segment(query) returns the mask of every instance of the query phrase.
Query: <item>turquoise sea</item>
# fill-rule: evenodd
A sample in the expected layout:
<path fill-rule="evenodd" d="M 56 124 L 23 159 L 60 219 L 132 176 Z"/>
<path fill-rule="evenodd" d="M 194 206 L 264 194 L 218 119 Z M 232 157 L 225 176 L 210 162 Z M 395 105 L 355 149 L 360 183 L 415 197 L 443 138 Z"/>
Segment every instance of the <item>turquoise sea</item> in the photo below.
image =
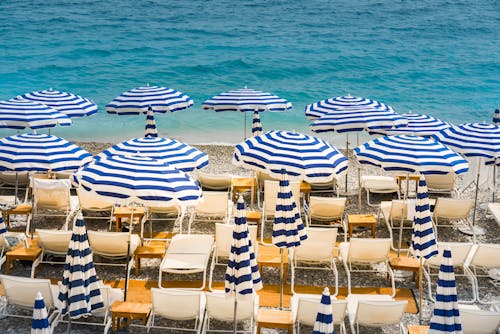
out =
<path fill-rule="evenodd" d="M 428 113 L 454 123 L 470 121 L 490 121 L 494 109 L 500 106 L 500 2 L 496 0 L 455 1 L 435 0 L 408 1 L 372 0 L 279 0 L 216 0 L 210 1 L 162 0 L 44 0 L 1 0 L 0 8 L 0 99 L 7 99 L 26 92 L 51 88 L 69 91 L 94 99 L 100 107 L 100 113 L 92 117 L 75 119 L 73 127 L 56 129 L 51 132 L 72 140 L 114 141 L 142 135 L 146 117 L 107 115 L 104 110 L 105 104 L 125 90 L 148 84 L 171 87 L 190 95 L 195 101 L 194 108 L 175 113 L 158 115 L 156 119 L 160 134 L 193 143 L 221 142 L 236 143 L 243 137 L 243 116 L 239 113 L 219 113 L 201 110 L 201 102 L 223 91 L 245 87 L 272 92 L 293 102 L 293 111 L 285 113 L 263 113 L 262 120 L 264 129 L 291 129 L 311 134 L 304 113 L 305 105 L 321 99 L 348 94 L 376 99 L 391 105 L 398 112 Z M 0 136 L 14 133 L 3 129 Z"/>

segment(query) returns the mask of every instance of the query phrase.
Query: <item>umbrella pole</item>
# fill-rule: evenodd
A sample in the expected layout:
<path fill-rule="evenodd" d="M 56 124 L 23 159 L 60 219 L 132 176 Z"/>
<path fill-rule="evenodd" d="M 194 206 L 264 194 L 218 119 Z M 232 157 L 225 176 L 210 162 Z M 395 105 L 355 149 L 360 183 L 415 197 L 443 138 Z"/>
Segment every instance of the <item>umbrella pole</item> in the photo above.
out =
<path fill-rule="evenodd" d="M 233 324 L 233 333 L 236 334 L 237 330 L 237 316 L 236 318 L 237 310 L 237 294 L 235 290 L 234 295 L 234 307 Z"/>
<path fill-rule="evenodd" d="M 247 123 L 246 116 L 246 112 L 243 112 L 244 120 L 244 130 L 243 128 L 244 132 L 243 130 L 244 135 L 243 140 L 246 140 L 246 121 Z"/>
<path fill-rule="evenodd" d="M 478 198 L 479 182 L 480 176 L 481 158 L 479 158 L 478 161 L 478 166 L 476 180 L 476 186 L 474 204 L 473 216 L 472 225 L 472 229 L 473 241 L 475 244 L 476 240 L 476 234 L 475 227 L 476 217 L 476 213 Z"/>
<path fill-rule="evenodd" d="M 68 316 L 68 323 L 67 330 L 67 334 L 70 334 L 71 332 L 71 316 Z"/>
<path fill-rule="evenodd" d="M 18 173 L 16 170 L 15 179 L 15 203 L 13 203 L 17 205 L 18 201 L 18 197 L 17 199 L 18 193 Z"/>
<path fill-rule="evenodd" d="M 492 200 L 493 204 L 495 202 L 496 188 L 496 160 L 495 158 L 493 169 L 493 189 Z"/>
<path fill-rule="evenodd" d="M 422 285 L 423 283 L 422 275 L 423 265 L 423 261 L 422 257 L 420 257 L 419 276 L 419 320 L 419 324 L 422 325 L 423 317 L 422 313 L 423 309 L 423 295 L 422 297 L 423 289 Z"/>
<path fill-rule="evenodd" d="M 283 248 L 280 247 L 280 300 L 279 309 L 282 310 L 283 308 L 283 284 L 284 286 L 283 279 L 283 268 L 284 256 L 284 252 Z"/>
<path fill-rule="evenodd" d="M 131 209 L 131 213 L 129 225 L 129 238 L 127 244 L 127 258 L 125 276 L 124 296 L 124 301 L 126 301 L 128 284 L 128 275 L 130 259 L 130 239 L 132 231 L 133 225 L 134 205 L 132 202 Z"/>
<path fill-rule="evenodd" d="M 346 132 L 346 155 L 349 160 L 349 139 L 348 132 Z M 346 177 L 345 182 L 345 191 L 347 194 L 348 190 L 348 169 L 346 173 L 345 172 Z"/>
<path fill-rule="evenodd" d="M 407 206 L 407 202 L 409 187 L 409 173 L 407 173 L 406 176 L 406 187 L 404 195 L 401 219 L 399 230 L 398 249 L 398 250 L 397 254 L 399 259 L 401 251 L 402 243 L 403 232 L 404 214 L 404 209 L 406 204 Z"/>

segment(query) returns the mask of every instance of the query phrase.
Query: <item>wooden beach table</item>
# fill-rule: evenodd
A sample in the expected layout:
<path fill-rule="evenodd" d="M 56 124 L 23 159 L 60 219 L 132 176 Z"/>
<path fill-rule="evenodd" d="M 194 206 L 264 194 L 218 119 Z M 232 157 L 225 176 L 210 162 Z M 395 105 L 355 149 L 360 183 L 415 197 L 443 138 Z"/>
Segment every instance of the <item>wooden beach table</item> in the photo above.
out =
<path fill-rule="evenodd" d="M 257 197 L 257 188 L 258 188 L 256 179 L 252 177 L 233 177 L 231 180 L 231 185 L 233 201 L 234 201 L 236 194 L 243 193 L 250 191 L 251 195 L 251 203 L 253 204 Z"/>
<path fill-rule="evenodd" d="M 10 268 L 15 266 L 15 261 L 18 260 L 35 261 L 33 260 L 37 259 L 41 252 L 41 249 L 37 246 L 32 245 L 31 247 L 27 248 L 23 246 L 14 249 L 6 253 L 6 267 L 5 272 L 7 275 L 10 274 Z"/>
<path fill-rule="evenodd" d="M 348 220 L 348 222 L 349 236 L 351 239 L 352 235 L 353 228 L 358 226 L 365 227 L 370 227 L 371 229 L 371 233 L 373 238 L 375 238 L 376 230 L 377 217 L 373 214 L 349 214 L 348 216 L 347 214 Z"/>
<path fill-rule="evenodd" d="M 25 215 L 26 217 L 26 221 L 30 220 L 29 219 L 29 215 L 31 214 L 32 208 L 31 204 L 21 204 L 16 206 L 16 207 L 9 210 L 5 210 L 2 212 L 3 218 L 7 227 L 9 228 L 10 226 L 10 216 L 13 215 Z"/>
<path fill-rule="evenodd" d="M 122 318 L 127 320 L 123 327 L 128 327 L 132 319 L 138 319 L 142 320 L 144 325 L 146 325 L 151 309 L 152 305 L 148 303 L 141 303 L 122 301 L 117 301 L 112 304 L 111 308 L 112 320 L 112 330 L 115 331 L 121 329 L 122 327 L 120 323 Z"/>
<path fill-rule="evenodd" d="M 133 216 L 133 219 L 138 219 L 139 223 L 140 223 L 143 218 L 145 214 L 145 208 L 143 207 L 118 207 L 114 209 L 115 223 L 115 231 L 118 232 L 120 231 L 122 224 L 122 219 L 126 218 L 130 220 Z M 134 225 L 130 222 L 130 229 Z"/>
<path fill-rule="evenodd" d="M 293 320 L 291 311 L 279 310 L 266 309 L 260 308 L 258 312 L 257 319 L 257 334 L 261 334 L 261 328 L 265 328 L 286 329 L 289 334 L 293 334 Z"/>
<path fill-rule="evenodd" d="M 423 325 L 409 325 L 408 328 L 408 334 L 427 334 L 429 330 L 429 326 Z"/>

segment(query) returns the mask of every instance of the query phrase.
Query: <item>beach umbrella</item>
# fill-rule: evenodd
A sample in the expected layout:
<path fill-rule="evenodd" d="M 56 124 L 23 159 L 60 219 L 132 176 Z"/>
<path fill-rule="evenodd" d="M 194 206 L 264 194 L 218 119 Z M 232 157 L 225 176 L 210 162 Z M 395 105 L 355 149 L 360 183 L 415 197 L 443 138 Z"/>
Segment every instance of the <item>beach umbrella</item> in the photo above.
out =
<path fill-rule="evenodd" d="M 41 103 L 55 109 L 69 117 L 80 117 L 93 115 L 98 112 L 98 106 L 90 99 L 79 96 L 72 93 L 50 89 L 46 90 L 36 91 L 24 94 L 17 97 L 17 99 L 23 99 Z"/>
<path fill-rule="evenodd" d="M 262 126 L 260 120 L 260 116 L 259 112 L 254 112 L 253 116 L 252 127 L 252 134 L 253 136 L 260 135 L 262 132 Z"/>
<path fill-rule="evenodd" d="M 154 113 L 151 107 L 149 107 L 147 113 L 145 130 L 145 134 L 144 137 L 147 138 L 158 137 L 158 134 L 154 117 Z"/>
<path fill-rule="evenodd" d="M 237 304 L 237 299 L 240 297 L 251 296 L 256 291 L 262 289 L 262 282 L 259 271 L 256 257 L 254 251 L 254 246 L 251 241 L 249 234 L 248 226 L 246 220 L 246 212 L 243 198 L 240 194 L 237 204 L 234 223 L 233 236 L 229 258 L 225 276 L 225 290 L 226 294 L 233 295 L 235 303 L 234 306 L 234 333 L 236 333 L 237 323 L 236 324 Z"/>
<path fill-rule="evenodd" d="M 334 334 L 333 317 L 333 313 L 330 294 L 328 287 L 325 287 L 324 291 L 323 291 L 319 308 L 313 330 L 313 334 Z"/>
<path fill-rule="evenodd" d="M 393 135 L 410 135 L 423 136 L 425 137 L 430 136 L 442 130 L 449 128 L 451 125 L 439 119 L 429 115 L 413 113 L 406 113 L 401 115 L 401 117 L 406 118 L 408 122 L 406 126 L 389 129 L 373 130 L 368 133 L 372 134 Z"/>
<path fill-rule="evenodd" d="M 429 334 L 445 333 L 456 334 L 462 334 L 462 328 L 458 305 L 458 300 L 456 284 L 453 265 L 451 250 L 448 248 L 443 250 L 442 262 L 440 266 L 440 270 L 438 276 L 438 281 L 436 291 L 436 301 L 434 307 L 433 314 L 430 321 L 430 325 Z"/>
<path fill-rule="evenodd" d="M 0 101 L 0 128 L 6 128 L 22 130 L 26 128 L 30 128 L 33 130 L 45 128 L 51 128 L 57 125 L 64 126 L 69 126 L 73 123 L 68 116 L 53 108 L 41 103 L 32 101 L 12 99 L 7 101 Z"/>
<path fill-rule="evenodd" d="M 49 319 L 48 318 L 48 314 L 44 300 L 41 292 L 37 292 L 35 299 L 32 319 L 31 334 L 51 334 Z"/>
<path fill-rule="evenodd" d="M 494 113 L 492 121 L 493 124 L 498 125 L 500 124 L 500 109 L 496 108 Z"/>
<path fill-rule="evenodd" d="M 286 100 L 270 93 L 255 90 L 245 87 L 245 88 L 222 93 L 211 98 L 203 102 L 202 108 L 204 109 L 215 110 L 216 112 L 229 111 L 238 111 L 243 112 L 244 120 L 244 139 L 246 139 L 246 112 L 261 112 L 265 111 L 280 112 L 288 110 L 292 108 L 292 104 Z"/>
<path fill-rule="evenodd" d="M 64 268 L 63 278 L 60 287 L 58 298 L 61 304 L 60 309 L 63 316 L 68 314 L 69 318 L 68 329 L 69 333 L 72 319 L 77 319 L 88 316 L 94 311 L 104 308 L 103 298 L 100 291 L 100 286 L 103 283 L 98 281 L 93 260 L 92 251 L 90 247 L 84 221 L 80 212 L 74 223 L 72 236 L 68 247 L 68 251 Z"/>
<path fill-rule="evenodd" d="M 193 104 L 193 100 L 188 96 L 180 92 L 170 88 L 147 85 L 149 86 L 140 87 L 132 89 L 123 93 L 106 105 L 106 110 L 108 113 L 122 115 L 129 115 L 146 114 L 150 107 L 155 112 L 163 113 L 179 111 L 191 107 Z"/>
<path fill-rule="evenodd" d="M 384 111 L 392 111 L 391 107 L 378 101 L 366 98 L 348 95 L 346 96 L 339 96 L 323 100 L 310 104 L 305 107 L 305 113 L 307 118 L 311 120 L 317 119 L 325 115 L 331 114 L 338 110 L 361 110 Z"/>

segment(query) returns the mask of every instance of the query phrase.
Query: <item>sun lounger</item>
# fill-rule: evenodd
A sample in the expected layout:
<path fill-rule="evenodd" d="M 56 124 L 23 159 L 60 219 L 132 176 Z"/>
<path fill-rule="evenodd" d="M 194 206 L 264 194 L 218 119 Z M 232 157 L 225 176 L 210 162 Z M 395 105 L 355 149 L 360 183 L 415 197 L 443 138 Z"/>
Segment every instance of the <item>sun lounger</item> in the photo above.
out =
<path fill-rule="evenodd" d="M 356 302 L 356 307 L 354 308 L 351 300 L 348 299 L 348 310 L 351 329 L 351 333 L 361 333 L 359 327 L 359 326 L 374 327 L 383 327 L 393 325 L 397 325 L 399 328 L 399 333 L 403 334 L 405 333 L 405 329 L 402 323 L 402 320 L 408 301 L 377 300 L 373 297 L 366 297 L 369 299 L 358 299 Z"/>
<path fill-rule="evenodd" d="M 500 244 L 475 244 L 475 250 L 470 251 L 473 255 L 469 262 L 465 263 L 466 268 L 472 276 L 474 280 L 475 300 L 480 303 L 485 304 L 493 304 L 499 301 L 491 300 L 486 300 L 481 298 L 479 290 L 480 285 L 478 278 L 485 277 L 497 279 L 500 277 Z"/>
<path fill-rule="evenodd" d="M 321 301 L 322 294 L 294 294 L 291 299 L 291 311 L 296 333 L 301 333 L 300 326 L 305 325 L 313 327 L 317 316 Z M 347 301 L 343 300 L 335 300 L 335 296 L 331 296 L 332 307 L 333 323 L 336 326 L 340 326 L 340 333 L 345 334 L 346 330 L 344 322 L 344 319 L 347 313 Z"/>
<path fill-rule="evenodd" d="M 20 243 L 24 242 L 27 247 L 26 240 L 27 242 L 26 236 L 24 233 L 12 232 L 8 232 L 0 234 L 0 269 L 5 262 L 6 260 L 6 252 L 10 251 L 11 250 Z"/>
<path fill-rule="evenodd" d="M 199 182 L 202 190 L 223 191 L 230 191 L 231 185 L 232 176 L 227 174 L 214 174 L 206 173 L 199 171 L 197 173 L 197 179 Z"/>
<path fill-rule="evenodd" d="M 214 223 L 217 222 L 229 223 L 233 206 L 232 201 L 228 199 L 228 195 L 226 192 L 216 191 L 204 191 L 202 201 L 197 205 L 194 208 L 189 221 L 188 234 L 190 234 L 192 226 L 195 221 L 202 221 Z"/>
<path fill-rule="evenodd" d="M 459 305 L 459 309 L 462 327 L 463 334 L 488 334 L 497 333 L 500 325 L 500 312 L 489 311 L 483 310 L 476 306 L 463 305 Z"/>
<path fill-rule="evenodd" d="M 370 202 L 370 193 L 384 193 L 382 194 L 391 193 L 396 193 L 399 199 L 400 195 L 399 185 L 394 177 L 382 176 L 361 176 L 361 187 L 366 190 L 367 200 L 367 204 L 372 207 L 377 205 Z"/>
<path fill-rule="evenodd" d="M 60 264 L 64 264 L 72 234 L 72 231 L 47 230 L 43 229 L 38 229 L 34 232 L 37 235 L 38 245 L 41 249 L 41 252 L 38 258 L 33 261 L 31 273 L 31 277 L 34 277 L 36 269 L 41 263 Z M 49 260 L 45 257 L 48 256 L 58 257 L 62 260 L 59 261 Z"/>
<path fill-rule="evenodd" d="M 346 198 L 344 197 L 340 198 L 324 197 L 310 196 L 307 212 L 307 225 L 310 226 L 342 228 L 344 236 L 344 241 L 347 241 L 347 229 L 345 216 Z M 323 224 L 313 223 L 313 221 L 323 222 Z"/>
<path fill-rule="evenodd" d="M 403 229 L 412 229 L 415 211 L 415 199 L 405 201 L 401 200 L 383 201 L 380 203 L 380 207 L 377 216 L 383 218 L 389 232 L 390 238 L 394 240 L 393 236 L 394 234 L 394 230 L 396 230 L 396 235 L 399 236 L 399 228 L 403 222 Z M 394 246 L 394 242 L 391 242 L 391 250 L 398 250 Z M 408 249 L 402 248 L 400 250 L 406 250 Z"/>
<path fill-rule="evenodd" d="M 489 203 L 488 206 L 488 210 L 493 216 L 497 223 L 500 225 L 500 203 Z"/>

